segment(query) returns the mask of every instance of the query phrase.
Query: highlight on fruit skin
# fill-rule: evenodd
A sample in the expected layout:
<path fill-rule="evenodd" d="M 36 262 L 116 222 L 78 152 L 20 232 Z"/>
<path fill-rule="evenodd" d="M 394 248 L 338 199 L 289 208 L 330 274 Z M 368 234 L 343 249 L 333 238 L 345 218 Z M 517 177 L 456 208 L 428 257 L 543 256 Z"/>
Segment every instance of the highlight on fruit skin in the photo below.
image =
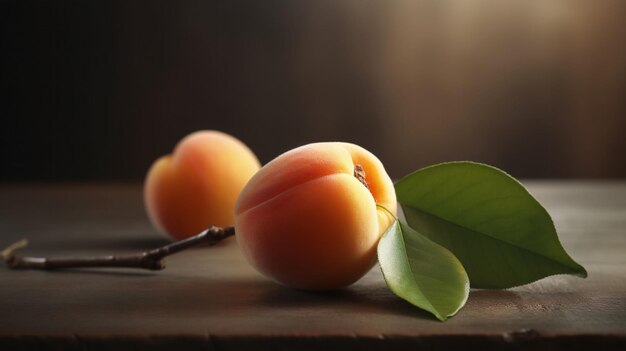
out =
<path fill-rule="evenodd" d="M 396 198 L 393 184 L 380 161 L 371 153 L 358 145 L 337 142 L 308 144 L 286 152 L 267 164 L 253 176 L 242 192 L 235 205 L 235 223 L 236 237 L 243 254 L 252 265 L 264 275 L 287 286 L 310 290 L 325 290 L 341 288 L 352 284 L 370 270 L 376 261 L 376 247 L 380 237 L 392 222 L 396 212 Z"/>
<path fill-rule="evenodd" d="M 172 239 L 179 240 L 192 236 L 213 225 L 224 227 L 234 225 L 234 206 L 237 198 L 247 182 L 260 169 L 260 163 L 256 156 L 244 143 L 232 136 L 222 132 L 211 130 L 204 130 L 189 134 L 177 144 L 172 154 L 166 155 L 156 160 L 148 171 L 144 185 L 144 204 L 150 220 L 157 229 Z"/>

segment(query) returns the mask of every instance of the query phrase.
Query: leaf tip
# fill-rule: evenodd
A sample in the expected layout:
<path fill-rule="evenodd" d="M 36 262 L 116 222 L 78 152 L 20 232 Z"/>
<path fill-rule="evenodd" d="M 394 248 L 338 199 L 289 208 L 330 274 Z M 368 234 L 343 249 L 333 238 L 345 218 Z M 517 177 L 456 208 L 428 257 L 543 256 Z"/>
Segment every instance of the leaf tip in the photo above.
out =
<path fill-rule="evenodd" d="M 582 278 L 586 278 L 588 277 L 588 273 L 586 269 L 581 265 L 578 266 L 580 266 L 578 271 L 574 274 Z"/>
<path fill-rule="evenodd" d="M 570 265 L 570 271 L 566 273 L 572 275 L 582 278 L 586 278 L 588 277 L 588 273 L 586 269 L 580 264 L 569 257 L 571 262 Z"/>

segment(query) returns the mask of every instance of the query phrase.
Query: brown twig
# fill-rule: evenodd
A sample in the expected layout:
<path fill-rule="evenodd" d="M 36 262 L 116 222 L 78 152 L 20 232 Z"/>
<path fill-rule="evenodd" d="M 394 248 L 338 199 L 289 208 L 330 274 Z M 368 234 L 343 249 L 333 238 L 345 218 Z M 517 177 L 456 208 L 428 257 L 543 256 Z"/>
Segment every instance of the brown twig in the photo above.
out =
<path fill-rule="evenodd" d="M 214 226 L 194 236 L 151 250 L 135 254 L 125 255 L 98 256 L 90 257 L 80 257 L 54 258 L 20 256 L 15 254 L 16 251 L 27 246 L 28 242 L 24 240 L 19 241 L 11 245 L 2 251 L 0 255 L 10 269 L 32 269 L 49 270 L 67 268 L 108 267 L 135 268 L 154 270 L 160 270 L 166 268 L 161 259 L 167 256 L 178 252 L 199 244 L 206 243 L 212 245 L 236 233 L 234 227 L 227 227 L 223 228 Z"/>

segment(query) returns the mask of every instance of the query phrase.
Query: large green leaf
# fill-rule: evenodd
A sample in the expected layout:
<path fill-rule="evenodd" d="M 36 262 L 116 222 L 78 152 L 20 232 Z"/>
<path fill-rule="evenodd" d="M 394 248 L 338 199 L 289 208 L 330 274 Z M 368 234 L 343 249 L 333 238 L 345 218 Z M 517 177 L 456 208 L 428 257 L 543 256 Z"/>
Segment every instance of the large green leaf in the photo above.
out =
<path fill-rule="evenodd" d="M 409 226 L 450 250 L 460 259 L 468 274 L 473 288 L 507 288 L 532 282 L 547 276 L 557 274 L 573 274 L 586 277 L 587 272 L 567 254 L 560 243 L 551 218 L 547 212 L 518 181 L 497 168 L 472 162 L 452 162 L 432 166 L 416 171 L 397 182 L 395 186 L 397 195 Z"/>
<path fill-rule="evenodd" d="M 466 302 L 469 291 L 469 281 L 466 273 L 458 259 L 446 249 L 423 236 L 414 230 L 396 220 L 387 230 L 378 244 L 378 260 L 386 282 L 389 288 L 398 296 L 418 307 L 430 312 L 442 321 L 455 314 Z"/>

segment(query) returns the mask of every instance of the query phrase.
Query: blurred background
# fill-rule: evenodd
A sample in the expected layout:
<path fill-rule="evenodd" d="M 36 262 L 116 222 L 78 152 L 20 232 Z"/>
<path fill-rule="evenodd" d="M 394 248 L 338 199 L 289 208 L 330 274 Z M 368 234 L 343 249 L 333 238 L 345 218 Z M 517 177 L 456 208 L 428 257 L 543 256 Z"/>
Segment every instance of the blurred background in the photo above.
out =
<path fill-rule="evenodd" d="M 453 160 L 474 160 L 496 165 L 521 178 L 626 178 L 626 1 L 513 0 L 509 1 L 383 0 L 219 0 L 137 1 L 1 0 L 0 5 L 0 181 L 141 181 L 154 158 L 170 152 L 179 139 L 197 129 L 216 129 L 231 133 L 249 145 L 264 163 L 288 149 L 310 142 L 340 140 L 360 144 L 379 156 L 394 179 L 428 164 Z"/>

